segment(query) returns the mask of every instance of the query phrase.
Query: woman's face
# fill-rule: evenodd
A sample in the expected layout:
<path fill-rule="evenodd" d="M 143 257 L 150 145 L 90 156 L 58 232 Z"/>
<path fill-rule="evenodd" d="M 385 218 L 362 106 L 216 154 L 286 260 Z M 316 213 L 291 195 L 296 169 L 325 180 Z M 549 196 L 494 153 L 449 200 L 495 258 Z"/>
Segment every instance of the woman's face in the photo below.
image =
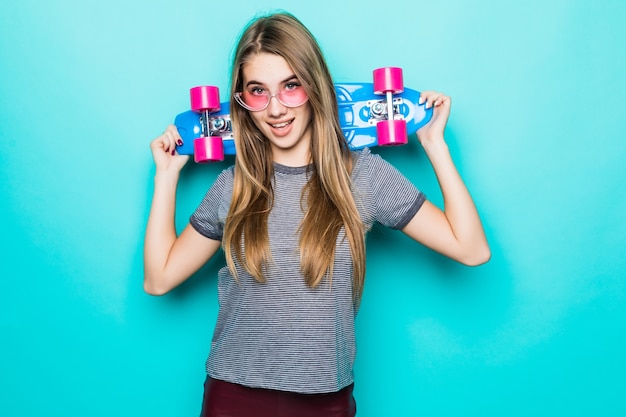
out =
<path fill-rule="evenodd" d="M 311 120 L 311 108 L 303 88 L 289 65 L 282 56 L 266 53 L 260 53 L 251 57 L 244 65 L 242 69 L 243 79 L 243 93 L 252 96 L 261 96 L 269 93 L 269 103 L 265 109 L 258 111 L 249 111 L 254 122 L 270 143 L 272 149 L 274 161 L 287 166 L 304 166 L 310 162 Z"/>

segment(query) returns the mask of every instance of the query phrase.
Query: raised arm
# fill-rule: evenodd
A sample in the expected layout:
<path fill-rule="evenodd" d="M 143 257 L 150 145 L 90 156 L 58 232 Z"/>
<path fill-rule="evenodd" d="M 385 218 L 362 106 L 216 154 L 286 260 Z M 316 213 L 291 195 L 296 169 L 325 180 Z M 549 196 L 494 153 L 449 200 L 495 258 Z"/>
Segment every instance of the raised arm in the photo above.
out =
<path fill-rule="evenodd" d="M 483 227 L 473 200 L 455 166 L 444 138 L 444 132 L 450 112 L 451 98 L 436 92 L 423 92 L 421 99 L 425 101 L 427 107 L 433 107 L 434 113 L 431 121 L 416 133 L 432 165 L 442 192 L 444 203 L 444 210 L 427 201 L 402 231 L 410 237 L 430 248 L 466 265 L 479 265 L 489 261 L 491 254 Z"/>
<path fill-rule="evenodd" d="M 175 146 L 182 140 L 174 126 L 168 126 L 165 132 L 151 142 L 151 148 L 156 167 L 156 172 L 154 180 L 154 192 L 144 240 L 144 290 L 148 293 L 154 295 L 163 295 L 183 282 L 201 267 L 216 253 L 220 246 L 219 241 L 206 238 L 189 225 L 184 230 L 178 237 L 176 233 L 175 218 L 176 192 L 180 171 L 190 157 L 179 155 L 175 152 Z"/>

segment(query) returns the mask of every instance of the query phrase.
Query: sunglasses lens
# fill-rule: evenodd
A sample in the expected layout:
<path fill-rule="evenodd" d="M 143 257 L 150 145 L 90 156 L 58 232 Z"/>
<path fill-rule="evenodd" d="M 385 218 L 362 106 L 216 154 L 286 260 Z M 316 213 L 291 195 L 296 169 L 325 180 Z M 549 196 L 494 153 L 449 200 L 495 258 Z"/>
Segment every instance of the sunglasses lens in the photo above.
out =
<path fill-rule="evenodd" d="M 239 100 L 238 100 L 243 106 L 249 110 L 255 111 L 264 109 L 267 105 L 270 97 L 266 94 L 254 94 L 248 91 L 244 91 L 236 96 Z"/>
<path fill-rule="evenodd" d="M 301 86 L 293 89 L 281 91 L 277 96 L 280 102 L 284 105 L 290 107 L 297 107 L 303 104 L 307 101 L 308 97 L 305 90 Z"/>

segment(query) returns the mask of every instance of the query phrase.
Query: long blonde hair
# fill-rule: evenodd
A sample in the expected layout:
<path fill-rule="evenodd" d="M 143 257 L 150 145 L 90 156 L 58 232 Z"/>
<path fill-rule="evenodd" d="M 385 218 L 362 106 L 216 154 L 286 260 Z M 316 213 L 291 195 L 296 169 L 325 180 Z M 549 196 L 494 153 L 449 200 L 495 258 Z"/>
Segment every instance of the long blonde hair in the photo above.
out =
<path fill-rule="evenodd" d="M 260 53 L 276 54 L 285 59 L 307 92 L 312 113 L 310 153 L 313 165 L 312 173 L 302 193 L 301 204 L 305 212 L 300 228 L 299 246 L 301 270 L 308 286 L 316 287 L 327 275 L 331 281 L 337 238 L 343 227 L 351 250 L 353 266 L 353 295 L 360 299 L 364 282 L 365 268 L 365 247 L 363 226 L 352 194 L 350 173 L 353 165 L 352 156 L 339 124 L 337 99 L 330 73 L 315 38 L 298 19 L 287 13 L 279 13 L 258 18 L 248 25 L 241 36 L 233 61 L 231 85 L 231 96 L 242 89 L 243 78 L 242 69 L 249 59 Z M 272 179 L 274 175 L 272 153 L 269 142 L 255 125 L 248 111 L 232 103 L 231 114 L 237 152 L 236 157 L 233 196 L 224 230 L 223 243 L 227 263 L 233 275 L 237 277 L 233 255 L 258 282 L 265 282 L 264 271 L 270 259 L 267 221 L 273 202 Z"/>

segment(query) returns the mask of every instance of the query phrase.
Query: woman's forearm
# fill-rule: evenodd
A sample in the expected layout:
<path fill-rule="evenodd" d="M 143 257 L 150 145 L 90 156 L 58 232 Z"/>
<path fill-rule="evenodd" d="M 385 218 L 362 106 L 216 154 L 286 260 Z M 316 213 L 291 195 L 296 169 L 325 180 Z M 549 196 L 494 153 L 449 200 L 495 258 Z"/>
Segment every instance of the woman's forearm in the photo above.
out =
<path fill-rule="evenodd" d="M 176 239 L 175 216 L 176 194 L 178 175 L 162 175 L 156 174 L 154 181 L 154 192 L 144 240 L 144 289 L 150 293 L 161 292 L 157 289 L 163 286 L 164 273 L 168 258 Z"/>
<path fill-rule="evenodd" d="M 447 145 L 441 137 L 439 140 L 434 140 L 424 143 L 424 148 L 432 165 L 440 186 L 444 203 L 444 213 L 450 226 L 452 233 L 468 259 L 467 263 L 478 264 L 486 262 L 490 256 L 490 252 L 483 226 L 474 202 L 453 161 Z"/>

